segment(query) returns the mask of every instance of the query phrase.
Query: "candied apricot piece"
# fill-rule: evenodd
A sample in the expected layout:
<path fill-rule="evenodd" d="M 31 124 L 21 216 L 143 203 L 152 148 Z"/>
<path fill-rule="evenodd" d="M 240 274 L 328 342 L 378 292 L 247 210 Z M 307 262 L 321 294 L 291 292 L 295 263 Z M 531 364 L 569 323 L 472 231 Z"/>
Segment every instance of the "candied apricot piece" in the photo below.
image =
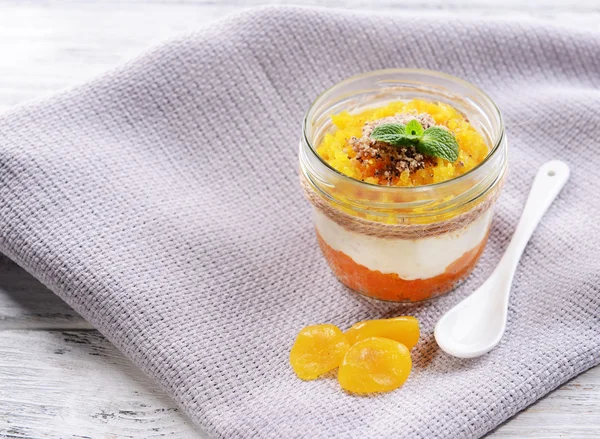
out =
<path fill-rule="evenodd" d="M 338 374 L 338 380 L 342 388 L 350 393 L 363 394 L 391 391 L 401 386 L 407 379 L 412 368 L 412 363 L 410 352 L 406 346 L 394 340 L 378 337 L 371 337 L 357 342 L 347 352 L 339 367 Z"/>
<path fill-rule="evenodd" d="M 290 353 L 290 363 L 294 371 L 299 378 L 306 380 L 311 380 L 338 367 L 344 356 L 350 346 L 344 333 L 336 326 L 329 324 L 320 324 L 308 326 L 302 329 L 298 335 Z"/>
<path fill-rule="evenodd" d="M 349 343 L 353 344 L 358 341 L 371 337 L 381 337 L 391 339 L 399 342 L 405 345 L 408 349 L 412 349 L 417 343 L 420 335 L 419 322 L 415 317 L 409 316 L 400 316 L 395 318 L 387 319 L 368 320 L 357 323 L 350 328 L 346 333 Z"/>

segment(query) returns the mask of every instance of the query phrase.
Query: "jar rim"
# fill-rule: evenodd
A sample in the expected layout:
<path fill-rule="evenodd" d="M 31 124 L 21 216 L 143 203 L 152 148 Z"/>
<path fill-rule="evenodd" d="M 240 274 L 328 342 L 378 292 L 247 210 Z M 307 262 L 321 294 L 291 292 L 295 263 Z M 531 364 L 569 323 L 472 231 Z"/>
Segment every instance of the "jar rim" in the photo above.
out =
<path fill-rule="evenodd" d="M 505 126 L 501 111 L 493 99 L 480 88 L 465 80 L 453 75 L 438 71 L 427 69 L 392 68 L 375 70 L 351 76 L 331 86 L 316 97 L 303 117 L 302 132 L 303 139 L 309 147 L 309 149 L 325 167 L 343 180 L 377 191 L 399 193 L 403 192 L 412 193 L 437 188 L 442 188 L 467 179 L 481 168 L 487 164 L 497 150 L 501 148 L 505 137 Z M 452 179 L 430 184 L 415 186 L 387 186 L 370 183 L 355 179 L 339 171 L 333 167 L 317 153 L 316 149 L 308 137 L 307 130 L 309 117 L 318 104 L 330 93 L 338 88 L 355 81 L 372 76 L 395 74 L 420 74 L 425 76 L 442 78 L 458 84 L 470 89 L 490 104 L 498 118 L 499 128 L 497 138 L 492 140 L 493 145 L 484 160 L 465 173 Z"/>

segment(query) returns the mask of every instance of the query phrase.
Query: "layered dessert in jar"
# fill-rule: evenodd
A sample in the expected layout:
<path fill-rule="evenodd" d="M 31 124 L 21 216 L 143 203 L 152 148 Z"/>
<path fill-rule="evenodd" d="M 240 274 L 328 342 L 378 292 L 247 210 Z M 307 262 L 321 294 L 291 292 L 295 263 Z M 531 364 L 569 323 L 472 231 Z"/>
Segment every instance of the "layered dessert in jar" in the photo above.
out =
<path fill-rule="evenodd" d="M 492 219 L 494 205 L 502 185 L 507 165 L 507 147 L 501 115 L 497 107 L 485 93 L 465 81 L 439 72 L 400 69 L 372 72 L 350 78 L 328 90 L 315 101 L 305 117 L 300 145 L 300 178 L 305 194 L 314 207 L 314 220 L 317 240 L 332 271 L 342 283 L 356 292 L 382 300 L 414 302 L 427 299 L 449 292 L 472 271 L 486 244 Z"/>

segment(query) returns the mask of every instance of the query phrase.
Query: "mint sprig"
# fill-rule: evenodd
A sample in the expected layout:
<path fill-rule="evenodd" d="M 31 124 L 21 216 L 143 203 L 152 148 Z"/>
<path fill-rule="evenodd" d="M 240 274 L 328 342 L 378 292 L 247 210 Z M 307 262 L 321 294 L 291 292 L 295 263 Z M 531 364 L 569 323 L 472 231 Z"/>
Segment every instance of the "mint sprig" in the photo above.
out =
<path fill-rule="evenodd" d="M 394 123 L 390 124 L 383 124 L 375 127 L 371 135 L 372 138 L 376 140 L 398 146 L 405 145 L 410 143 L 410 139 L 407 138 L 406 133 L 406 129 L 405 125 Z"/>
<path fill-rule="evenodd" d="M 457 160 L 459 155 L 459 146 L 454 135 L 447 130 L 434 126 L 425 130 L 417 145 L 417 150 L 423 154 L 442 158 L 450 162 L 453 162 Z"/>
<path fill-rule="evenodd" d="M 434 126 L 424 130 L 421 124 L 415 118 L 405 125 L 395 123 L 389 124 L 383 124 L 376 127 L 371 134 L 371 138 L 386 143 L 396 146 L 407 146 L 414 145 L 419 152 L 426 155 L 438 157 L 454 163 L 458 158 L 459 146 L 454 135 L 448 131 L 442 128 Z"/>

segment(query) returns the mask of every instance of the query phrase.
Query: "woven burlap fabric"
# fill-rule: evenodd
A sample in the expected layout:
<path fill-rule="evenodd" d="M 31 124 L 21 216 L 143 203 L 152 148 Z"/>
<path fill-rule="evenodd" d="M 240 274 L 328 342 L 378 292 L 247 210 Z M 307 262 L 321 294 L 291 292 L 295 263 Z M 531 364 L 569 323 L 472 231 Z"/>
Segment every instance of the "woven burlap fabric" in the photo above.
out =
<path fill-rule="evenodd" d="M 289 8 L 267 8 L 230 18 L 189 37 L 164 45 L 100 79 L 48 100 L 18 109 L 0 117 L 0 249 L 68 302 L 166 390 L 209 435 L 224 438 L 367 438 L 479 437 L 560 384 L 600 362 L 599 231 L 600 34 L 556 27 L 543 22 L 483 21 L 453 17 L 425 18 Z M 333 277 L 317 249 L 308 203 L 303 199 L 297 176 L 297 151 L 302 115 L 320 91 L 353 74 L 388 67 L 422 67 L 458 75 L 487 90 L 504 112 L 509 140 L 510 172 L 498 203 L 489 245 L 477 270 L 459 290 L 432 303 L 412 308 L 369 301 L 349 293 Z M 305 383 L 295 378 L 288 364 L 289 349 L 298 331 L 307 324 L 330 321 L 344 329 L 358 320 L 409 313 L 421 318 L 423 337 L 414 353 L 414 370 L 402 389 L 375 397 L 354 397 L 341 392 L 334 377 Z M 512 233 L 537 167 L 552 157 L 569 162 L 573 176 L 543 220 L 527 248 L 515 277 L 505 338 L 494 351 L 478 359 L 459 361 L 438 350 L 431 329 L 442 313 L 482 282 L 497 262 Z"/>

